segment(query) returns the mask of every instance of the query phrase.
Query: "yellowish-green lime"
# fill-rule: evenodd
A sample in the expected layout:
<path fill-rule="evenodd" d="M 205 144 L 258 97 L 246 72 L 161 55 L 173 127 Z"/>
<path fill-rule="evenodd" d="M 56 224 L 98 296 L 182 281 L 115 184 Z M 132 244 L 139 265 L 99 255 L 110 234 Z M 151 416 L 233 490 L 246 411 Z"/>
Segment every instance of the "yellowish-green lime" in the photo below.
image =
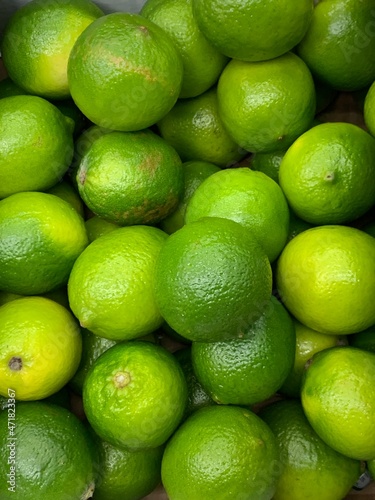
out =
<path fill-rule="evenodd" d="M 36 400 L 45 398 L 58 391 L 71 379 L 77 369 L 81 357 L 82 341 L 78 325 L 71 313 L 62 306 L 51 300 L 40 297 L 25 297 L 8 303 L 0 307 L 0 393 L 6 397 L 9 388 L 15 391 L 17 400 Z"/>
<path fill-rule="evenodd" d="M 91 242 L 103 235 L 108 233 L 120 227 L 116 224 L 108 221 L 97 216 L 89 218 L 85 223 L 86 229 L 89 241 Z"/>

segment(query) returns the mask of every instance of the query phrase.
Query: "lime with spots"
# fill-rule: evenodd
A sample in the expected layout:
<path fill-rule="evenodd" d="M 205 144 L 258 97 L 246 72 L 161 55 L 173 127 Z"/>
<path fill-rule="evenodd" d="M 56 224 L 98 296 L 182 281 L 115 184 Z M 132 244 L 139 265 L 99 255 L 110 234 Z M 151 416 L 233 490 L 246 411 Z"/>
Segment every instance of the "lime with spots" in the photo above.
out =
<path fill-rule="evenodd" d="M 14 434 L 9 441 L 8 412 L 0 412 L 0 473 L 5 479 L 9 473 L 9 482 L 3 480 L 0 484 L 0 497 L 5 500 L 32 500 L 36 498 L 43 500 L 64 500 L 68 498 L 87 500 L 92 497 L 95 487 L 95 479 L 93 459 L 91 452 L 92 446 L 89 436 L 84 426 L 74 415 L 64 408 L 55 405 L 42 402 L 16 403 L 15 412 L 15 421 Z M 14 461 L 9 464 L 9 459 Z"/>
<path fill-rule="evenodd" d="M 322 333 L 341 335 L 359 332 L 375 324 L 375 312 L 373 305 L 375 298 L 375 239 L 358 229 L 342 226 L 328 225 L 309 229 L 299 234 L 286 245 L 278 260 L 276 280 L 279 293 L 288 310 L 303 324 Z"/>
<path fill-rule="evenodd" d="M 187 419 L 175 433 L 167 444 L 162 463 L 162 481 L 169 498 L 184 500 L 200 500 L 205 498 L 226 499 L 229 491 L 232 498 L 242 498 L 248 500 L 270 500 L 275 492 L 281 466 L 275 437 L 268 426 L 257 416 L 248 409 L 235 406 L 213 406 L 200 409 Z"/>
<path fill-rule="evenodd" d="M 310 72 L 305 63 L 299 57 L 292 53 L 287 53 L 275 59 L 259 62 L 246 62 L 233 59 L 226 67 L 221 74 L 218 85 L 218 94 L 219 114 L 229 134 L 237 144 L 246 150 L 255 153 L 268 153 L 282 150 L 287 148 L 304 132 L 308 129 L 314 117 L 316 104 L 314 83 Z"/>
<path fill-rule="evenodd" d="M 28 295 L 40 294 L 54 290 L 66 284 L 71 270 L 75 261 L 87 245 L 88 241 L 83 220 L 69 203 L 51 194 L 32 192 L 23 192 L 12 195 L 0 202 L 0 289 L 12 293 Z"/>
<path fill-rule="evenodd" d="M 70 312 L 62 306 L 51 300 L 41 297 L 26 297 L 7 303 L 0 308 L 0 374 L 0 394 L 6 396 L 9 388 L 15 391 L 17 400 L 36 400 L 45 398 L 60 390 L 72 377 L 77 369 L 80 361 L 82 348 L 82 340 L 77 322 Z"/>
<path fill-rule="evenodd" d="M 138 449 L 156 448 L 166 442 L 181 421 L 187 402 L 187 390 L 185 378 L 179 364 L 171 354 L 163 348 L 149 342 L 131 341 L 115 345 L 100 356 L 87 375 L 83 390 L 83 399 L 86 415 L 95 432 L 103 439 L 116 446 Z"/>
<path fill-rule="evenodd" d="M 77 174 L 77 182 L 80 195 L 90 210 L 98 216 L 115 223 L 122 225 L 147 224 L 155 224 L 175 210 L 182 196 L 183 190 L 183 176 L 180 159 L 176 151 L 164 140 L 149 130 L 137 132 L 114 132 L 105 134 L 95 140 L 81 160 Z"/>
<path fill-rule="evenodd" d="M 272 279 L 271 267 L 266 255 L 250 231 L 234 221 L 215 217 L 208 217 L 186 225 L 168 238 L 160 252 L 157 260 L 154 284 L 156 301 L 162 316 L 175 331 L 188 339 L 198 341 L 215 341 L 241 337 L 244 329 L 262 314 L 271 297 Z"/>
<path fill-rule="evenodd" d="M 57 108 L 47 101 L 39 97 L 19 95 L 0 99 L 0 199 L 15 193 L 25 191 L 42 191 L 50 188 L 60 180 L 68 168 L 73 156 L 73 123 L 71 119 L 65 117 Z"/>
<path fill-rule="evenodd" d="M 191 198 L 197 189 L 204 180 L 216 172 L 220 171 L 220 168 L 212 163 L 200 161 L 190 161 L 183 164 L 182 166 L 184 181 L 184 194 L 179 204 L 174 212 L 161 221 L 160 226 L 166 233 L 171 234 L 184 226 L 186 208 Z"/>
<path fill-rule="evenodd" d="M 305 416 L 300 402 L 287 400 L 275 402 L 263 409 L 259 415 L 269 426 L 275 435 L 284 466 L 273 500 L 314 500 L 318 498 L 322 500 L 342 500 L 348 493 L 361 474 L 361 461 L 351 459 L 336 452 L 320 439 L 310 425 Z"/>
<path fill-rule="evenodd" d="M 277 183 L 261 172 L 256 172 L 247 168 L 236 168 L 219 171 L 208 178 L 197 188 L 186 208 L 185 220 L 187 224 L 198 220 L 204 217 L 216 217 L 227 218 L 239 223 L 250 230 L 264 250 L 271 263 L 275 260 L 286 244 L 289 226 L 289 209 L 284 195 Z"/>
<path fill-rule="evenodd" d="M 67 76 L 67 68 L 69 55 L 77 39 L 87 26 L 103 14 L 102 10 L 89 0 L 74 0 L 74 2 L 68 2 L 64 0 L 34 0 L 19 8 L 9 21 L 4 32 L 1 45 L 2 58 L 9 75 L 14 82 L 31 94 L 53 99 L 59 99 L 66 98 L 70 95 Z"/>
<path fill-rule="evenodd" d="M 152 125 L 162 118 L 174 105 L 180 93 L 183 75 L 183 68 L 181 58 L 172 40 L 158 25 L 139 15 L 122 12 L 116 12 L 97 19 L 83 32 L 76 42 L 70 54 L 68 66 L 68 81 L 71 94 L 79 109 L 96 125 L 114 130 L 127 131 L 141 130 Z"/>
<path fill-rule="evenodd" d="M 71 309 L 80 322 L 81 326 L 100 336 L 113 340 L 127 340 L 140 337 L 154 331 L 161 326 L 163 320 L 156 302 L 153 289 L 156 261 L 167 235 L 159 229 L 147 226 L 128 226 L 104 235 L 92 242 L 77 260 L 71 272 L 68 284 L 68 294 Z"/>
<path fill-rule="evenodd" d="M 373 417 L 375 412 L 375 397 L 373 392 L 368 390 L 375 382 L 375 354 L 352 347 L 335 347 L 318 353 L 313 358 L 305 374 L 302 387 L 301 399 L 305 414 L 311 425 L 316 432 L 330 447 L 348 457 L 359 460 L 375 460 L 375 422 Z"/>
<path fill-rule="evenodd" d="M 163 117 L 157 124 L 162 137 L 175 148 L 183 161 L 198 160 L 213 163 L 221 167 L 231 166 L 245 156 L 246 152 L 241 149 L 228 133 L 219 114 L 217 94 L 217 88 L 213 88 L 195 98 L 179 100 L 168 114 Z"/>
<path fill-rule="evenodd" d="M 192 0 L 147 0 L 141 10 L 140 14 L 161 27 L 172 39 L 181 57 L 183 65 L 183 78 L 181 91 L 179 97 L 182 98 L 194 97 L 201 94 L 210 88 L 217 80 L 228 59 L 213 47 L 199 29 L 193 14 Z"/>

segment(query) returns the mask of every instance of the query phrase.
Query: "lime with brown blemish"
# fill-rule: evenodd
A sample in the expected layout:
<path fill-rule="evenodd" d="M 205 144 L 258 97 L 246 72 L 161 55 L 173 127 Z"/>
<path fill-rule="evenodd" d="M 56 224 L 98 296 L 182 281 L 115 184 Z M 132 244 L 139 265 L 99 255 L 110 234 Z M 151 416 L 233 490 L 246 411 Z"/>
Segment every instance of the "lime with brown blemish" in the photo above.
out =
<path fill-rule="evenodd" d="M 51 300 L 41 297 L 28 297 L 18 299 L 3 305 L 0 310 L 0 394 L 6 397 L 9 388 L 14 389 L 17 400 L 36 400 L 45 398 L 60 390 L 70 379 L 77 369 L 81 357 L 82 341 L 78 325 L 72 314 L 62 306 Z"/>
<path fill-rule="evenodd" d="M 77 182 L 80 195 L 90 210 L 100 217 L 112 222 L 122 225 L 145 224 L 155 224 L 171 213 L 177 206 L 183 194 L 183 173 L 180 159 L 175 149 L 164 140 L 150 131 L 138 132 L 114 132 L 102 135 L 94 141 L 82 158 L 77 174 Z"/>
<path fill-rule="evenodd" d="M 84 383 L 83 398 L 86 415 L 95 432 L 103 439 L 114 445 L 136 449 L 154 448 L 163 444 L 172 434 L 182 419 L 187 401 L 187 386 L 181 367 L 173 356 L 163 348 L 148 342 L 132 341 L 115 345 L 101 355 L 90 370 Z"/>
<path fill-rule="evenodd" d="M 84 114 L 96 125 L 114 130 L 128 131 L 141 130 L 153 125 L 172 108 L 180 93 L 183 75 L 182 61 L 170 37 L 158 26 L 147 19 L 136 14 L 117 12 L 98 19 L 85 30 L 76 42 L 69 58 L 68 71 L 69 86 L 74 101 Z"/>

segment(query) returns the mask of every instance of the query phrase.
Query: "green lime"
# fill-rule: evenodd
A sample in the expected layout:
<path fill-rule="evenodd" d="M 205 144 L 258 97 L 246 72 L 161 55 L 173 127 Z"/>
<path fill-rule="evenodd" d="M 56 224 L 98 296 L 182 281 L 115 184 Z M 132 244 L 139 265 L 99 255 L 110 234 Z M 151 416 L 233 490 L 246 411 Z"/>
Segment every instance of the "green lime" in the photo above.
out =
<path fill-rule="evenodd" d="M 212 406 L 199 410 L 187 419 L 175 433 L 167 444 L 162 463 L 162 481 L 169 499 L 190 500 L 198 500 L 212 498 L 223 500 L 230 498 L 249 500 L 270 500 L 275 492 L 280 470 L 279 455 L 275 438 L 267 425 L 258 417 L 248 409 L 234 406 Z"/>
<path fill-rule="evenodd" d="M 361 332 L 351 335 L 348 337 L 350 345 L 361 349 L 375 353 L 375 324 L 373 326 Z"/>
<path fill-rule="evenodd" d="M 268 153 L 286 149 L 304 132 L 309 128 L 314 117 L 316 105 L 314 82 L 309 70 L 304 62 L 293 53 L 287 53 L 275 59 L 259 62 L 245 62 L 234 59 L 228 64 L 221 74 L 218 85 L 218 97 L 219 113 L 225 127 L 235 142 L 244 149 L 254 153 Z"/>
<path fill-rule="evenodd" d="M 80 216 L 84 218 L 84 205 L 81 199 L 78 194 L 72 186 L 66 181 L 61 181 L 47 191 L 50 194 L 52 194 L 66 201 L 72 205 Z"/>
<path fill-rule="evenodd" d="M 193 0 L 147 0 L 140 11 L 141 15 L 158 25 L 171 37 L 181 57 L 183 65 L 183 78 L 181 91 L 179 97 L 184 98 L 193 97 L 201 94 L 210 88 L 217 80 L 228 59 L 211 45 L 199 29 L 193 14 Z"/>
<path fill-rule="evenodd" d="M 3 479 L 0 483 L 0 497 L 5 500 L 52 500 L 80 499 L 85 500 L 91 498 L 95 487 L 93 458 L 92 460 L 90 438 L 83 424 L 70 411 L 55 405 L 42 402 L 17 403 L 14 410 L 14 426 L 9 426 L 9 411 L 0 412 L 0 474 Z"/>
<path fill-rule="evenodd" d="M 71 52 L 68 67 L 68 78 L 71 95 L 79 108 L 94 124 L 114 130 L 127 131 L 142 130 L 152 125 L 162 118 L 174 105 L 180 93 L 183 75 L 182 61 L 170 37 L 158 26 L 140 15 L 121 12 L 116 12 L 97 19 L 80 35 Z"/>
<path fill-rule="evenodd" d="M 31 295 L 44 293 L 58 288 L 66 284 L 71 270 L 76 259 L 84 249 L 88 242 L 83 220 L 70 204 L 54 195 L 35 192 L 21 192 L 0 201 L 0 289 L 11 293 Z"/>
<path fill-rule="evenodd" d="M 313 0 L 269 0 L 265 2 L 254 0 L 249 0 L 245 3 L 238 0 L 223 0 L 219 1 L 199 0 L 193 0 L 194 12 L 198 25 L 206 37 L 220 52 L 234 59 L 249 61 L 261 61 L 274 58 L 287 52 L 300 42 L 305 34 L 311 20 L 313 9 Z"/>
<path fill-rule="evenodd" d="M 281 163 L 279 174 L 280 184 L 293 211 L 301 218 L 313 224 L 339 224 L 354 220 L 368 211 L 375 202 L 375 139 L 359 127 L 348 123 L 324 123 L 313 128 L 301 135 L 287 151 Z"/>
<path fill-rule="evenodd" d="M 289 209 L 289 216 L 290 214 L 289 225 L 288 242 L 302 232 L 303 232 L 314 227 L 313 225 L 298 217 L 293 211 L 294 210 Z"/>
<path fill-rule="evenodd" d="M 224 342 L 193 342 L 192 349 L 192 358 L 194 371 L 202 386 L 215 401 L 221 404 L 251 405 L 265 400 L 273 395 L 281 386 L 292 368 L 294 359 L 296 338 L 294 326 L 291 318 L 285 308 L 276 298 L 272 297 L 268 306 L 262 316 L 245 330 L 241 339 L 237 339 Z"/>
<path fill-rule="evenodd" d="M 58 182 L 67 170 L 73 156 L 73 139 L 72 135 L 73 123 L 71 119 L 67 118 L 54 106 L 46 100 L 33 96 L 20 95 L 0 100 L 0 199 L 18 192 L 27 191 L 46 190 Z"/>
<path fill-rule="evenodd" d="M 170 112 L 163 117 L 157 124 L 162 137 L 175 148 L 183 161 L 198 160 L 213 163 L 221 167 L 227 167 L 238 161 L 246 154 L 229 135 L 219 114 L 217 92 L 215 87 L 192 99 L 182 99 L 177 102 Z"/>
<path fill-rule="evenodd" d="M 100 237 L 90 244 L 77 260 L 70 275 L 68 286 L 68 294 L 71 309 L 80 322 L 81 326 L 100 336 L 113 340 L 127 340 L 140 337 L 154 331 L 161 326 L 163 319 L 159 311 L 153 291 L 155 268 L 157 257 L 167 237 L 165 233 L 156 228 L 147 226 L 131 226 L 118 229 Z"/>
<path fill-rule="evenodd" d="M 375 396 L 373 391 L 369 390 L 375 383 L 375 354 L 352 347 L 335 347 L 318 353 L 313 358 L 307 370 L 303 381 L 301 398 L 305 414 L 317 434 L 331 447 L 339 453 L 358 460 L 375 460 Z"/>
<path fill-rule="evenodd" d="M 289 226 L 289 209 L 284 195 L 277 183 L 261 172 L 256 172 L 247 168 L 236 168 L 223 170 L 213 174 L 198 187 L 187 205 L 185 219 L 187 225 L 204 217 L 216 217 L 227 218 L 239 223 L 249 229 L 262 247 L 271 263 L 275 260 L 286 244 Z"/>
<path fill-rule="evenodd" d="M 270 264 L 264 252 L 250 231 L 234 221 L 212 217 L 188 224 L 170 236 L 161 250 L 157 261 L 154 285 L 156 299 L 161 315 L 176 332 L 190 340 L 208 342 L 241 337 L 248 326 L 261 315 L 271 296 L 272 280 Z"/>
<path fill-rule="evenodd" d="M 116 447 L 98 438 L 95 443 L 99 456 L 100 481 L 95 489 L 95 494 L 94 498 L 97 500 L 136 500 L 141 499 L 153 491 L 155 487 L 159 484 L 161 477 L 161 463 L 164 447 L 159 447 L 146 450 L 129 450 L 125 448 Z"/>
<path fill-rule="evenodd" d="M 0 81 L 0 99 L 13 96 L 22 95 L 26 95 L 29 93 L 28 92 L 21 88 L 8 77 Z"/>
<path fill-rule="evenodd" d="M 180 159 L 176 151 L 164 140 L 150 131 L 141 131 L 137 132 L 115 132 L 104 134 L 95 140 L 83 157 L 78 168 L 77 177 L 78 190 L 84 202 L 98 216 L 115 223 L 122 225 L 147 224 L 155 224 L 174 211 L 182 197 L 183 189 L 183 176 Z"/>
<path fill-rule="evenodd" d="M 284 156 L 286 151 L 277 151 L 269 153 L 257 153 L 253 155 L 251 163 L 251 168 L 256 171 L 259 171 L 265 174 L 278 183 L 279 181 L 279 170 L 281 162 Z"/>
<path fill-rule="evenodd" d="M 103 439 L 116 446 L 138 449 L 155 448 L 166 442 L 181 421 L 187 402 L 187 386 L 181 367 L 172 355 L 163 348 L 148 342 L 132 341 L 115 345 L 100 356 L 87 375 L 83 390 L 83 401 L 86 415 L 95 432 Z"/>
<path fill-rule="evenodd" d="M 2 58 L 9 75 L 14 82 L 29 93 L 52 99 L 64 99 L 70 96 L 67 75 L 67 66 L 70 53 L 77 39 L 87 26 L 104 13 L 95 4 L 88 0 L 75 0 L 71 3 L 64 0 L 32 0 L 18 9 L 10 19 L 6 27 L 2 38 L 1 49 Z"/>
<path fill-rule="evenodd" d="M 276 438 L 284 466 L 273 500 L 342 500 L 348 493 L 361 474 L 361 466 L 360 462 L 344 456 L 336 452 L 320 439 L 310 425 L 305 416 L 300 402 L 287 400 L 273 403 L 261 411 L 260 416 L 270 427 Z"/>

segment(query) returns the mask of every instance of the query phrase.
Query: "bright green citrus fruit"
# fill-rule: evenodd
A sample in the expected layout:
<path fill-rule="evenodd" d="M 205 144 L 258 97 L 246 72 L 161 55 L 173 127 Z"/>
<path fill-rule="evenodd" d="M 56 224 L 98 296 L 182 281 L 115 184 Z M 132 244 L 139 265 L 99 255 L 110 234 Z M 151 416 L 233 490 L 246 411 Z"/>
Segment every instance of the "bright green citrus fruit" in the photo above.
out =
<path fill-rule="evenodd" d="M 372 135 L 375 136 L 375 81 L 371 86 L 366 95 L 364 105 L 364 117 L 366 125 Z"/>
<path fill-rule="evenodd" d="M 175 148 L 183 161 L 197 160 L 210 162 L 222 167 L 232 165 L 243 157 L 246 152 L 241 149 L 228 134 L 219 115 L 217 94 L 216 87 L 195 98 L 179 100 L 169 113 L 157 124 L 163 138 Z"/>
<path fill-rule="evenodd" d="M 87 375 L 83 390 L 83 398 L 86 415 L 95 432 L 103 439 L 114 445 L 137 449 L 153 448 L 162 445 L 171 435 L 179 424 L 184 413 L 187 402 L 187 386 L 181 367 L 172 355 L 163 348 L 149 342 L 131 341 L 115 345 L 100 356 Z"/>
<path fill-rule="evenodd" d="M 375 49 L 374 24 L 374 5 L 372 0 L 326 0 L 318 3 L 315 7 L 311 23 L 305 37 L 298 47 L 298 53 L 309 67 L 315 76 L 325 83 L 338 90 L 352 91 L 360 89 L 372 83 L 375 79 L 375 60 L 373 56 Z"/>
<path fill-rule="evenodd" d="M 219 78 L 218 91 L 219 114 L 232 139 L 246 150 L 254 153 L 279 151 L 288 148 L 298 136 L 308 129 L 314 117 L 315 111 L 315 90 L 312 77 L 305 63 L 293 53 L 288 53 L 275 59 L 255 63 L 232 60 L 226 67 Z"/>
<path fill-rule="evenodd" d="M 70 55 L 68 67 L 68 77 L 71 94 L 78 107 L 94 124 L 114 130 L 127 131 L 141 130 L 152 125 L 162 118 L 174 105 L 180 93 L 183 74 L 182 61 L 170 37 L 156 24 L 136 14 L 117 12 L 98 19 L 87 28 L 78 39 Z"/>
<path fill-rule="evenodd" d="M 72 377 L 77 369 L 81 358 L 82 342 L 78 325 L 71 313 L 62 306 L 51 300 L 41 297 L 26 297 L 7 303 L 0 308 L 0 393 L 6 397 L 9 387 L 16 392 L 16 400 L 36 400 L 45 398 L 61 389 Z"/>
<path fill-rule="evenodd" d="M 100 355 L 116 344 L 116 341 L 107 339 L 100 337 L 85 329 L 81 329 L 82 345 L 82 354 L 80 363 L 73 377 L 70 379 L 69 384 L 77 394 L 81 394 L 82 392 L 84 381 L 90 368 L 91 368 Z"/>
<path fill-rule="evenodd" d="M 62 114 L 74 121 L 74 127 L 73 134 L 75 138 L 81 133 L 85 126 L 87 121 L 86 117 L 83 114 L 77 107 L 72 99 L 67 99 L 60 101 L 54 101 L 53 103 L 60 111 Z"/>
<path fill-rule="evenodd" d="M 201 94 L 210 88 L 217 80 L 228 59 L 213 47 L 199 29 L 193 15 L 192 0 L 147 0 L 141 10 L 140 14 L 161 27 L 172 39 L 181 57 L 183 65 L 183 78 L 181 91 L 179 97 L 182 98 L 194 97 Z"/>
<path fill-rule="evenodd" d="M 186 208 L 189 201 L 197 189 L 203 181 L 216 172 L 220 171 L 220 168 L 212 163 L 200 161 L 190 161 L 183 164 L 184 190 L 183 196 L 176 210 L 160 222 L 160 226 L 166 233 L 171 234 L 184 226 Z"/>
<path fill-rule="evenodd" d="M 28 92 L 21 88 L 8 77 L 0 81 L 0 99 L 19 95 L 26 95 L 29 93 Z"/>
<path fill-rule="evenodd" d="M 89 241 L 91 242 L 103 235 L 108 233 L 120 227 L 116 224 L 108 221 L 97 216 L 89 218 L 85 223 L 86 229 Z"/>
<path fill-rule="evenodd" d="M 375 324 L 373 326 L 363 331 L 356 334 L 350 335 L 349 340 L 350 345 L 361 349 L 375 353 Z"/>
<path fill-rule="evenodd" d="M 293 322 L 287 311 L 277 299 L 272 297 L 268 307 L 260 318 L 249 326 L 244 332 L 242 338 L 223 342 L 206 343 L 202 342 L 193 342 L 192 349 L 192 358 L 194 370 L 203 387 L 216 402 L 223 404 L 251 405 L 265 400 L 270 397 L 280 388 L 293 366 L 296 338 Z"/>
<path fill-rule="evenodd" d="M 71 184 L 63 180 L 48 190 L 48 193 L 59 197 L 72 205 L 80 216 L 84 218 L 84 205 L 80 197 Z"/>
<path fill-rule="evenodd" d="M 270 0 L 263 2 L 256 0 L 251 0 L 244 3 L 239 0 L 193 0 L 194 13 L 199 27 L 210 42 L 222 53 L 232 58 L 247 61 L 261 61 L 275 58 L 289 51 L 301 41 L 306 32 L 312 17 L 313 7 L 313 0 Z"/>
<path fill-rule="evenodd" d="M 100 481 L 95 488 L 95 500 L 138 500 L 143 498 L 154 490 L 159 483 L 161 478 L 161 462 L 163 454 L 163 447 L 159 447 L 146 450 L 130 450 L 120 447 L 116 447 L 102 440 L 98 439 L 96 442 L 99 458 Z"/>
<path fill-rule="evenodd" d="M 126 340 L 136 338 L 154 331 L 161 326 L 163 321 L 156 303 L 153 290 L 156 259 L 167 237 L 165 233 L 159 229 L 146 226 L 132 226 L 125 228 L 120 228 L 103 236 L 92 242 L 76 261 L 70 276 L 68 286 L 68 295 L 71 308 L 83 327 L 100 336 L 113 340 Z"/>
<path fill-rule="evenodd" d="M 275 260 L 286 244 L 289 226 L 289 209 L 284 195 L 277 183 L 261 172 L 256 172 L 247 168 L 234 168 L 220 171 L 210 176 L 196 190 L 189 202 L 186 209 L 185 220 L 187 224 L 198 220 L 203 217 L 219 217 L 231 219 L 250 229 L 271 262 Z"/>
<path fill-rule="evenodd" d="M 0 472 L 3 479 L 0 483 L 0 497 L 4 500 L 49 500 L 53 499 L 58 500 L 75 499 L 86 500 L 91 498 L 95 488 L 94 467 L 91 451 L 90 437 L 82 423 L 71 413 L 67 410 L 58 406 L 42 402 L 18 403 L 15 409 L 15 424 L 13 432 L 14 436 L 9 436 L 8 411 L 0 412 Z M 11 470 L 14 466 L 12 477 L 8 481 L 13 481 L 13 485 L 5 479 Z M 9 463 L 10 456 L 15 462 Z M 8 489 L 14 485 L 13 491 Z"/>
<path fill-rule="evenodd" d="M 298 321 L 294 319 L 294 323 L 296 335 L 296 344 L 294 364 L 292 369 L 280 389 L 280 392 L 288 396 L 288 397 L 299 398 L 300 396 L 302 381 L 306 363 L 312 358 L 314 354 L 323 350 L 340 345 L 345 345 L 346 340 L 342 337 L 324 334 L 307 327 Z"/>
<path fill-rule="evenodd" d="M 342 500 L 350 490 L 361 474 L 361 465 L 359 461 L 348 458 L 336 452 L 320 439 L 310 425 L 305 416 L 300 402 L 284 400 L 271 404 L 261 411 L 260 416 L 269 426 L 275 435 L 284 466 L 273 500 Z"/>
<path fill-rule="evenodd" d="M 250 231 L 234 221 L 218 218 L 204 218 L 199 221 L 188 224 L 170 236 L 161 250 L 157 262 L 154 284 L 157 303 L 163 317 L 176 332 L 190 340 L 203 341 L 215 341 L 241 337 L 245 328 L 261 315 L 271 296 L 272 276 L 270 265 L 264 252 Z"/>
<path fill-rule="evenodd" d="M 87 26 L 104 14 L 95 4 L 88 0 L 76 0 L 69 2 L 65 0 L 33 0 L 17 10 L 8 23 L 4 32 L 1 45 L 2 58 L 9 75 L 15 83 L 32 94 L 54 99 L 66 98 L 70 95 L 67 76 L 67 68 L 69 55 L 77 39 Z"/>
<path fill-rule="evenodd" d="M 277 151 L 270 153 L 256 153 L 252 158 L 251 164 L 251 168 L 256 171 L 259 171 L 267 175 L 276 182 L 278 183 L 279 175 L 279 170 L 281 162 L 284 156 L 286 151 Z"/>
<path fill-rule="evenodd" d="M 0 202 L 0 290 L 18 294 L 31 295 L 44 293 L 58 288 L 67 283 L 70 272 L 76 259 L 87 245 L 88 241 L 83 220 L 69 203 L 51 194 L 32 192 L 16 193 Z"/>
<path fill-rule="evenodd" d="M 40 97 L 20 95 L 6 98 L 0 100 L 0 198 L 4 198 L 12 194 L 23 191 L 41 191 L 49 188 L 56 184 L 67 170 L 73 155 L 73 122 L 67 118 L 53 105 Z"/>
<path fill-rule="evenodd" d="M 157 223 L 172 212 L 177 206 L 183 194 L 183 174 L 181 166 L 181 161 L 175 149 L 164 140 L 149 130 L 134 132 L 114 132 L 102 135 L 91 146 L 81 160 L 77 175 L 77 182 L 80 195 L 88 207 L 98 216 L 120 225 L 151 224 Z"/>
<path fill-rule="evenodd" d="M 232 498 L 247 500 L 271 500 L 275 491 L 279 473 L 279 455 L 275 438 L 267 425 L 258 417 L 248 409 L 234 406 L 214 406 L 201 409 L 188 418 L 176 432 L 168 443 L 162 461 L 162 481 L 170 500 L 202 500 L 210 498 L 221 500 Z"/>
<path fill-rule="evenodd" d="M 352 347 L 335 347 L 318 353 L 313 357 L 304 377 L 301 396 L 304 411 L 310 423 L 319 436 L 332 448 L 346 456 L 360 460 L 370 460 L 375 459 L 375 394 L 371 389 L 375 383 L 375 354 Z"/>
<path fill-rule="evenodd" d="M 194 371 L 192 363 L 191 348 L 187 347 L 179 350 L 175 352 L 175 356 L 183 371 L 186 380 L 188 392 L 188 402 L 186 408 L 184 417 L 186 418 L 196 411 L 203 407 L 215 405 L 215 403 L 208 393 L 203 388 Z"/>
<path fill-rule="evenodd" d="M 279 258 L 276 278 L 278 290 L 284 303 L 289 310 L 300 322 L 313 329 L 323 333 L 344 335 L 361 331 L 375 324 L 375 310 L 373 306 L 375 299 L 375 239 L 358 229 L 341 226 L 320 226 L 300 233 L 287 244 Z"/>
<path fill-rule="evenodd" d="M 375 202 L 375 139 L 363 130 L 355 125 L 347 123 L 324 123 L 313 128 L 301 135 L 287 151 L 281 163 L 279 174 L 280 185 L 284 192 L 293 211 L 301 218 L 311 223 L 319 225 L 328 224 L 338 224 L 354 220 L 368 211 Z"/>

